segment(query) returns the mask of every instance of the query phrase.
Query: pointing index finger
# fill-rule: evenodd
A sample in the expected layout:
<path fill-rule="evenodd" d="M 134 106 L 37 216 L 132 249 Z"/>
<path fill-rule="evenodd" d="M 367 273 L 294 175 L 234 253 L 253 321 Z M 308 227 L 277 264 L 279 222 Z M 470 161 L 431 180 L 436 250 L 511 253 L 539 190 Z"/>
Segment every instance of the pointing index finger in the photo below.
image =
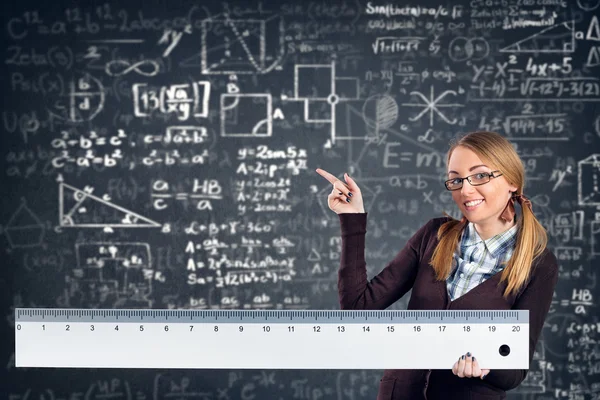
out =
<path fill-rule="evenodd" d="M 339 179 L 335 176 L 322 169 L 319 168 L 315 171 L 318 173 L 326 179 L 332 184 L 335 184 L 336 181 L 339 181 Z"/>

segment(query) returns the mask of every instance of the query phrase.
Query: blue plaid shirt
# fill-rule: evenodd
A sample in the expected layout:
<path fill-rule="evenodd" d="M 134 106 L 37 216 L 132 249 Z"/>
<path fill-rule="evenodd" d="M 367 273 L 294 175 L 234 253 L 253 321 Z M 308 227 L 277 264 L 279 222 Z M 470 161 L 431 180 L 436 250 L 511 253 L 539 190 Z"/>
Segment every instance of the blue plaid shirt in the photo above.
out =
<path fill-rule="evenodd" d="M 469 223 L 463 231 L 459 244 L 460 252 L 455 252 L 453 258 L 453 269 L 446 283 L 449 296 L 452 301 L 466 293 L 495 274 L 503 270 L 513 253 L 516 243 L 517 225 L 484 241 L 480 237 L 472 223 Z"/>

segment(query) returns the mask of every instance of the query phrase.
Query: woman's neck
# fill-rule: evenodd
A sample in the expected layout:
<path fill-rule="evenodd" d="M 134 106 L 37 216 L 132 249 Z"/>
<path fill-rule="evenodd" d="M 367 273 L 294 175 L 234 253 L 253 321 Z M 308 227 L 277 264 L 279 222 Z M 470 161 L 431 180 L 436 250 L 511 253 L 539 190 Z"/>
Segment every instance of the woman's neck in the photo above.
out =
<path fill-rule="evenodd" d="M 480 224 L 474 223 L 474 226 L 478 234 L 482 240 L 486 240 L 499 234 L 505 232 L 517 224 L 514 219 L 512 222 L 506 222 L 502 219 L 498 219 L 495 224 Z"/>

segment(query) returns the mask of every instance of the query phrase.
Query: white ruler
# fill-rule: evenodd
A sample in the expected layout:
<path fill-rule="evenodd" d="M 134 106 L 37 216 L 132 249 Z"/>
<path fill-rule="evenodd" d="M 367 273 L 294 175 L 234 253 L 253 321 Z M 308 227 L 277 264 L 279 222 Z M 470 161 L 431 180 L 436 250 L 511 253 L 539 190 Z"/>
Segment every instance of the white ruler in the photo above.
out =
<path fill-rule="evenodd" d="M 308 310 L 301 311 L 249 310 L 68 309 L 16 308 L 15 313 L 16 367 L 167 368 L 246 369 L 450 369 L 462 354 L 471 352 L 479 362 L 481 368 L 498 369 L 529 369 L 529 314 L 528 310 L 428 311 L 330 311 Z"/>

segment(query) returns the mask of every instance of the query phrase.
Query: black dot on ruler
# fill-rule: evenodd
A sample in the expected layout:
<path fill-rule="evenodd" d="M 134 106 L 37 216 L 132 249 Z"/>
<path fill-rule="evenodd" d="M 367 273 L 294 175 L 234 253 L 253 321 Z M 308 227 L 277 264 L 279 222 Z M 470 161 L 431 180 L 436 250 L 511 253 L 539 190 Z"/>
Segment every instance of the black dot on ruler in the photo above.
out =
<path fill-rule="evenodd" d="M 505 345 L 500 346 L 499 351 L 500 355 L 501 355 L 504 357 L 508 356 L 510 353 L 510 348 L 508 345 L 504 344 Z"/>

